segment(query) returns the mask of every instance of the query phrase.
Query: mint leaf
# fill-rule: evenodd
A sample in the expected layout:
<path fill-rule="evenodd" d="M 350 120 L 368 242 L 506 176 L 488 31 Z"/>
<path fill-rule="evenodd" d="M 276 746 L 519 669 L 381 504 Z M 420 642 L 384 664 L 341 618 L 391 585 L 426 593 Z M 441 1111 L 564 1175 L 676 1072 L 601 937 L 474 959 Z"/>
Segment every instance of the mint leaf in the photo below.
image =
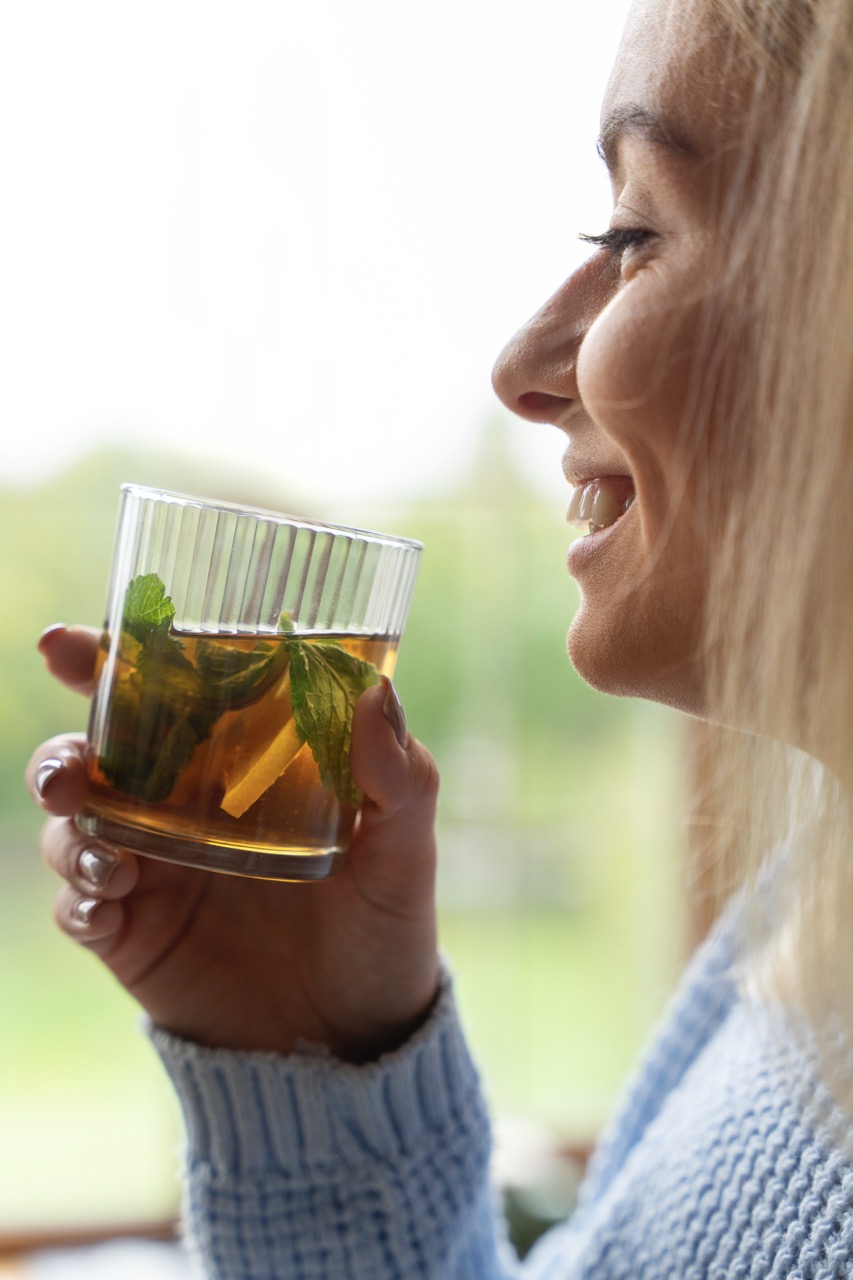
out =
<path fill-rule="evenodd" d="M 189 716 L 184 716 L 173 723 L 158 749 L 155 761 L 144 783 L 142 798 L 151 803 L 155 803 L 167 800 L 173 788 L 178 775 L 187 762 L 199 740 L 207 735 L 209 728 L 205 727 L 205 731 L 199 735 Z"/>
<path fill-rule="evenodd" d="M 153 666 L 147 676 L 130 675 L 116 678 L 113 687 L 107 738 L 98 763 L 109 784 L 128 796 L 154 803 L 167 799 L 181 770 L 197 742 L 207 736 L 215 716 L 192 708 L 195 674 L 188 663 L 186 671 L 175 671 L 163 666 Z"/>
<path fill-rule="evenodd" d="M 163 583 L 155 572 L 133 578 L 125 594 L 120 630 L 142 645 L 142 650 L 137 661 L 141 669 L 164 660 L 171 661 L 190 669 L 190 664 L 182 657 L 184 645 L 171 632 L 171 624 L 175 614 L 174 604 L 167 594 Z"/>
<path fill-rule="evenodd" d="M 176 611 L 157 573 L 134 577 L 126 590 L 121 618 L 122 650 L 134 647 L 123 642 L 126 636 L 139 647 L 124 656 L 132 668 L 130 674 L 115 673 L 108 736 L 99 763 L 106 780 L 118 791 L 138 799 L 154 802 L 166 799 L 195 744 L 209 732 L 210 724 L 190 724 L 190 709 L 198 706 L 204 694 L 197 673 L 184 654 L 184 646 L 169 630 Z"/>
<path fill-rule="evenodd" d="M 288 656 L 286 646 L 280 642 L 259 642 L 250 650 L 228 648 L 214 641 L 199 641 L 196 647 L 196 665 L 205 690 L 221 709 L 232 709 L 258 699 L 284 671 Z"/>
<path fill-rule="evenodd" d="M 122 616 L 122 630 L 127 632 L 140 643 L 144 644 L 156 630 L 161 629 L 167 633 L 172 619 L 176 612 L 170 597 L 166 594 L 164 585 L 156 573 L 151 573 L 133 578 L 126 591 Z"/>
<path fill-rule="evenodd" d="M 294 636 L 288 639 L 292 709 L 298 731 L 309 746 L 319 769 L 323 784 L 343 802 L 357 808 L 363 798 L 351 775 L 349 761 L 352 716 L 355 704 L 361 693 L 378 681 L 379 673 L 375 666 L 350 654 L 334 642 L 307 642 Z"/>

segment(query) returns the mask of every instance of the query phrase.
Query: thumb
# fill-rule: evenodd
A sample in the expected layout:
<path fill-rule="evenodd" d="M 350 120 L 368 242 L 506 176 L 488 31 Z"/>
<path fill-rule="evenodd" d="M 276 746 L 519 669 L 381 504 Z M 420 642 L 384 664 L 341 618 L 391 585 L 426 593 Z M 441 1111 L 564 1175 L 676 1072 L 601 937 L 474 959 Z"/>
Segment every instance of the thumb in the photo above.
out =
<path fill-rule="evenodd" d="M 430 753 L 408 733 L 403 712 L 395 689 L 387 677 L 382 677 L 380 683 L 366 691 L 357 702 L 353 718 L 350 758 L 353 777 L 365 796 L 350 856 L 355 859 L 369 858 L 376 871 L 384 864 L 389 872 L 392 866 L 409 880 L 410 891 L 418 868 L 431 878 L 434 873 L 435 851 L 434 825 L 439 785 L 438 769 Z"/>
<path fill-rule="evenodd" d="M 423 811 L 430 823 L 434 815 L 438 788 L 438 770 L 430 754 L 408 732 L 404 713 L 394 686 L 384 675 L 378 684 L 367 690 L 358 700 L 353 717 L 350 756 L 350 763 L 354 779 L 365 795 L 365 807 L 375 809 L 388 816 L 403 810 L 411 817 L 413 807 Z"/>

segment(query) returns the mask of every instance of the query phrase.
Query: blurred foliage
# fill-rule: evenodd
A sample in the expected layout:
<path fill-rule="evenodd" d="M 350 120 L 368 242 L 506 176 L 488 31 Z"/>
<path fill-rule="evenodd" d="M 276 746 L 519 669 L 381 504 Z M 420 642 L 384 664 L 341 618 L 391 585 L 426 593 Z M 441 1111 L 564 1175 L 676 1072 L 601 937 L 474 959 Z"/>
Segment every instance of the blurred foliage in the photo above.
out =
<path fill-rule="evenodd" d="M 1 490 L 3 598 L 0 771 L 4 883 L 0 906 L 0 1015 L 13 1049 L 0 1059 L 0 1226 L 28 1221 L 143 1216 L 167 1211 L 177 1195 L 173 1163 L 177 1129 L 168 1087 L 135 1025 L 133 1003 L 50 924 L 51 879 L 35 855 L 39 822 L 21 779 L 32 746 L 57 731 L 85 727 L 85 703 L 48 680 L 34 643 L 43 627 L 55 621 L 101 623 L 121 481 L 129 480 L 418 537 L 426 547 L 396 677 L 412 731 L 432 749 L 442 770 L 440 896 L 442 941 L 457 975 L 460 1001 L 498 1113 L 531 1115 L 566 1137 L 591 1137 L 675 978 L 682 946 L 678 741 L 671 716 L 658 707 L 603 697 L 582 683 L 565 658 L 565 635 L 577 598 L 563 563 L 567 533 L 561 516 L 520 483 L 496 423 L 471 471 L 440 497 L 401 507 L 325 509 L 303 494 L 271 493 L 255 482 L 209 470 L 198 460 L 105 451 L 31 491 Z"/>

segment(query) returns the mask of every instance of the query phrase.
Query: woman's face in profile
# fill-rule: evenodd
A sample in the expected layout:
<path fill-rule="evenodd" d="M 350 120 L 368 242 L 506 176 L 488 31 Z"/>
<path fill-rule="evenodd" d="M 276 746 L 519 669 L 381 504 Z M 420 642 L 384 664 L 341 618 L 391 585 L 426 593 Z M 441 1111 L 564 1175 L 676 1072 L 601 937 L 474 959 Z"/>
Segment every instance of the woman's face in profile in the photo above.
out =
<path fill-rule="evenodd" d="M 717 212 L 739 173 L 738 117 L 749 86 L 745 73 L 730 69 L 731 44 L 710 22 L 698 32 L 679 4 L 642 0 L 634 5 L 602 108 L 600 147 L 612 179 L 613 213 L 609 230 L 594 239 L 598 248 L 504 349 L 494 371 L 495 388 L 509 408 L 535 421 L 555 423 L 568 436 L 563 468 L 574 491 L 570 511 L 594 531 L 572 545 L 568 563 L 583 596 L 569 634 L 569 653 L 581 676 L 609 692 L 649 697 L 697 713 L 704 713 L 701 626 L 710 555 L 697 518 L 696 496 L 702 484 L 708 438 L 723 411 L 706 376 L 710 367 L 735 378 L 742 347 L 719 284 Z M 700 371 L 707 419 L 703 442 L 686 430 Z M 725 315 L 727 325 L 718 331 L 714 317 Z"/>

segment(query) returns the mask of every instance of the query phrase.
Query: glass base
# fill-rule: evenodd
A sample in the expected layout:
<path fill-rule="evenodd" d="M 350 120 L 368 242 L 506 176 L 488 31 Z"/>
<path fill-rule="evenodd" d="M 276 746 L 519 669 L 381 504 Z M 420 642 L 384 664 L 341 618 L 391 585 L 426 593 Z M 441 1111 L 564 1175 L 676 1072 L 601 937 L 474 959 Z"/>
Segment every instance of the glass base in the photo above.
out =
<path fill-rule="evenodd" d="M 277 881 L 314 881 L 326 879 L 338 871 L 345 853 L 341 849 L 270 852 L 191 841 L 117 823 L 97 813 L 84 812 L 76 816 L 76 825 L 83 832 L 145 856 L 210 871 Z"/>

